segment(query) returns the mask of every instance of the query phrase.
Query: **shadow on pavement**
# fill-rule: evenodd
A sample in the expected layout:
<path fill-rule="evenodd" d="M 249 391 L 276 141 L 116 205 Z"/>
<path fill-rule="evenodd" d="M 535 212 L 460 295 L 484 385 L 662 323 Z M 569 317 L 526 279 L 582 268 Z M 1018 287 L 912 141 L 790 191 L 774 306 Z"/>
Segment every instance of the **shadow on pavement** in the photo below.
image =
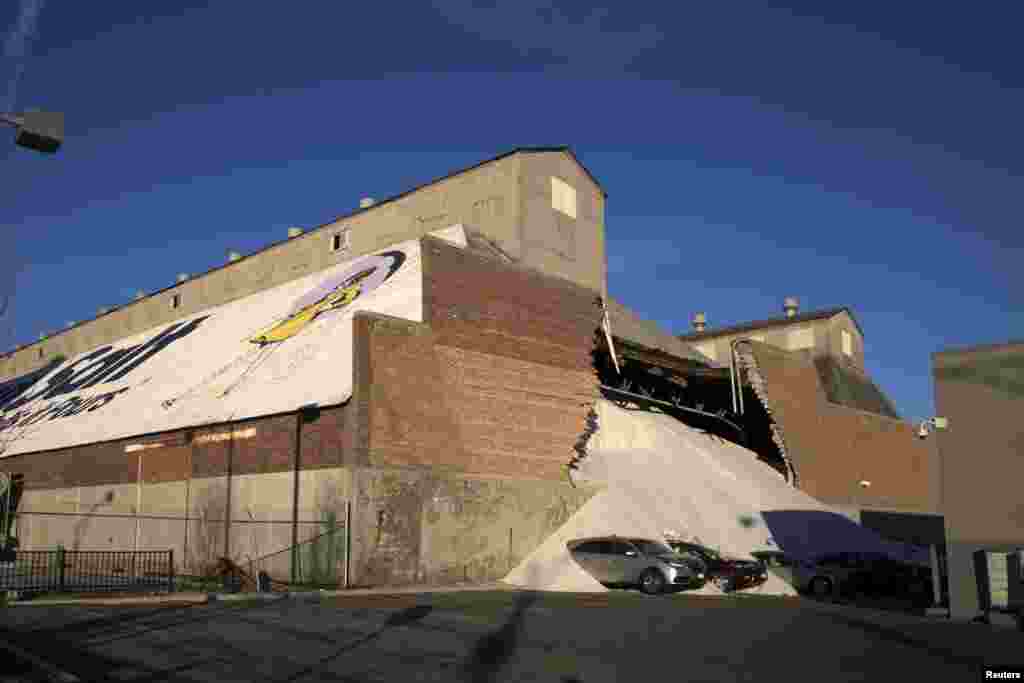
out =
<path fill-rule="evenodd" d="M 397 627 L 408 626 L 425 618 L 434 609 L 429 605 L 418 605 L 401 611 L 390 616 L 382 627 L 375 631 L 346 645 L 328 656 L 321 659 L 316 663 L 299 671 L 284 679 L 280 679 L 280 683 L 289 683 L 311 675 L 342 655 L 378 638 L 388 630 Z"/>
<path fill-rule="evenodd" d="M 863 632 L 875 639 L 891 643 L 896 643 L 923 651 L 950 664 L 970 667 L 976 669 L 986 664 L 982 657 L 962 655 L 950 648 L 937 645 L 927 640 L 909 635 L 901 629 L 884 626 L 868 620 L 833 612 L 823 612 L 818 612 L 818 615 L 849 627 Z"/>
<path fill-rule="evenodd" d="M 128 614 L 115 607 L 113 614 L 50 626 L 41 625 L 23 630 L 0 626 L 0 638 L 86 681 L 104 681 L 123 680 L 115 673 L 128 668 L 135 672 L 137 681 L 160 681 L 215 660 L 194 661 L 184 665 L 164 670 L 146 666 L 136 661 L 110 658 L 91 651 L 98 646 L 118 640 L 137 637 L 144 634 L 214 620 L 230 610 L 258 609 L 268 604 L 264 603 L 259 605 L 229 606 L 221 608 L 188 605 L 141 610 Z M 228 642 L 219 644 L 225 651 L 233 649 Z M 39 609 L 26 607 L 18 609 Z"/>
<path fill-rule="evenodd" d="M 463 674 L 466 680 L 475 683 L 487 683 L 495 680 L 499 671 L 511 657 L 517 648 L 521 634 L 525 611 L 540 598 L 536 593 L 524 593 L 516 599 L 513 612 L 503 626 L 477 641 L 469 657 L 463 666 Z"/>

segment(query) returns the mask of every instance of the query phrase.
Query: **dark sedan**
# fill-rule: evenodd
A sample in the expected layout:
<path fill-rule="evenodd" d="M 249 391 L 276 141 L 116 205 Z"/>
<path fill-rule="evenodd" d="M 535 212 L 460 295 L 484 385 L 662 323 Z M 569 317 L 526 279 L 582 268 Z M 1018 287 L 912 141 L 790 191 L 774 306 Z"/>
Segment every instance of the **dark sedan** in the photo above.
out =
<path fill-rule="evenodd" d="M 766 566 L 758 561 L 723 556 L 713 549 L 698 544 L 679 541 L 669 541 L 669 546 L 678 553 L 691 556 L 700 560 L 706 568 L 706 576 L 724 592 L 729 592 L 759 586 L 767 580 L 768 574 Z"/>

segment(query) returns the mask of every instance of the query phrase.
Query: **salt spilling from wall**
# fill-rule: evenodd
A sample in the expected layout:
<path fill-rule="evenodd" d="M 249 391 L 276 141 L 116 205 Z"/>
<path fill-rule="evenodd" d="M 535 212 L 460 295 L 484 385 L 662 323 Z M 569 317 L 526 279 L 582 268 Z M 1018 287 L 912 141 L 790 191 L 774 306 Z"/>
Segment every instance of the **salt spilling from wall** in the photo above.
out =
<path fill-rule="evenodd" d="M 565 542 L 587 536 L 610 535 L 691 540 L 717 549 L 724 554 L 745 557 L 758 550 L 781 549 L 799 558 L 839 550 L 875 550 L 921 561 L 921 550 L 884 541 L 811 497 L 789 486 L 778 472 L 758 460 L 752 451 L 689 427 L 666 415 L 620 408 L 606 401 L 597 403 L 598 429 L 589 442 L 586 457 L 579 463 L 576 480 L 605 486 L 557 531 L 506 576 L 506 583 L 543 590 L 600 591 L 605 589 L 571 559 Z M 793 595 L 793 588 L 774 575 L 758 592 Z M 702 592 L 718 592 L 709 586 Z"/>

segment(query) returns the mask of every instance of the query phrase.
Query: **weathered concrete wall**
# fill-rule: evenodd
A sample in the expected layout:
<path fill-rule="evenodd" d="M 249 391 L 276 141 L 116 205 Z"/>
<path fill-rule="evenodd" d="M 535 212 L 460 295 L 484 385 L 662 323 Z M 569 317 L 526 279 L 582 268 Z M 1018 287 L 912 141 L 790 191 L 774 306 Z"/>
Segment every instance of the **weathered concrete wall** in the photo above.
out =
<path fill-rule="evenodd" d="M 606 294 L 607 270 L 604 223 L 604 194 L 584 170 L 567 155 L 561 154 L 525 155 L 522 162 L 520 203 L 523 219 L 520 225 L 522 249 L 520 259 L 522 264 L 579 284 L 603 296 Z M 559 178 L 575 190 L 577 204 L 576 217 L 572 217 L 552 207 L 552 177 Z"/>
<path fill-rule="evenodd" d="M 445 584 L 497 580 L 566 521 L 596 490 L 575 487 L 566 481 L 535 481 L 488 478 L 429 470 L 369 468 L 356 471 L 355 522 L 353 529 L 352 581 L 356 585 L 394 585 L 420 583 Z"/>
<path fill-rule="evenodd" d="M 294 521 L 296 538 L 301 543 L 345 521 L 345 503 L 350 497 L 348 470 L 344 470 L 350 439 L 346 426 L 350 420 L 348 406 L 321 410 L 318 415 L 302 418 L 292 414 L 60 450 L 0 459 L 0 470 L 24 474 L 26 490 L 20 508 L 17 532 L 24 549 L 44 549 L 59 546 L 82 549 L 174 549 L 179 571 L 197 572 L 226 553 L 241 564 L 292 546 Z M 286 552 L 266 567 L 282 579 L 290 576 L 290 555 Z M 297 438 L 301 444 L 298 467 L 298 507 L 294 504 Z M 224 536 L 227 519 L 232 519 L 230 535 Z"/>
<path fill-rule="evenodd" d="M 769 404 L 782 430 L 788 452 L 798 471 L 801 489 L 824 502 L 860 508 L 929 513 L 937 510 L 937 456 L 934 439 L 919 440 L 913 424 L 833 404 L 827 401 L 814 365 L 805 355 L 785 352 L 765 344 L 754 344 L 754 353 L 765 380 Z M 872 482 L 866 490 L 857 484 L 862 480 Z"/>
<path fill-rule="evenodd" d="M 951 606 L 954 616 L 973 617 L 979 608 L 971 556 L 977 550 L 1005 553 L 1024 547 L 1024 503 L 1020 483 L 1024 478 L 1024 424 L 1020 421 L 1024 404 L 1024 343 L 933 354 L 933 367 L 937 415 L 948 418 L 948 428 L 936 433 L 940 458 L 941 510 L 945 517 L 949 555 Z"/>

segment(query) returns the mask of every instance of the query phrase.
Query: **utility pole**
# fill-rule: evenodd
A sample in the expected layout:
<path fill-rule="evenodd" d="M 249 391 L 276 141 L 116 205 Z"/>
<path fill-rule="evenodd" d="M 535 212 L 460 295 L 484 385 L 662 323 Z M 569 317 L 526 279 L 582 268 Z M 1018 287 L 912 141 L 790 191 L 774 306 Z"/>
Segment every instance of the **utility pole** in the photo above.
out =
<path fill-rule="evenodd" d="M 0 113 L 0 121 L 16 129 L 15 141 L 17 145 L 43 153 L 50 154 L 55 153 L 59 148 L 63 140 L 64 122 L 64 114 L 57 112 L 27 111 L 20 114 L 8 113 Z"/>

